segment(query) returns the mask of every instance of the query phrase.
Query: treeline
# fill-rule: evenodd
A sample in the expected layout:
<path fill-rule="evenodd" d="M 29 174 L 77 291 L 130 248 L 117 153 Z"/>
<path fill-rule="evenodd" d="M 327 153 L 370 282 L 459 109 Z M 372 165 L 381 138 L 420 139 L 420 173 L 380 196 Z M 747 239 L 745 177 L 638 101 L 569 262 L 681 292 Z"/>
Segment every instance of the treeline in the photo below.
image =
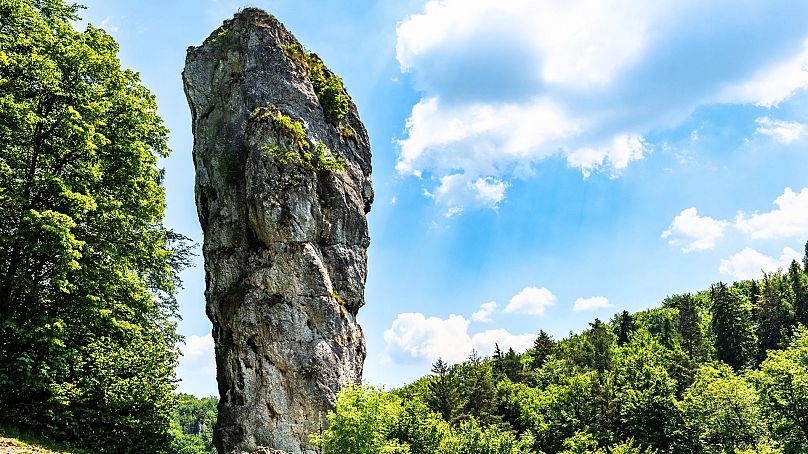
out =
<path fill-rule="evenodd" d="M 762 280 L 713 285 L 708 291 L 667 297 L 659 308 L 633 314 L 623 311 L 607 323 L 596 319 L 584 332 L 556 342 L 542 330 L 531 349 L 523 353 L 497 348 L 492 358 L 481 358 L 474 352 L 465 362 L 450 366 L 440 359 L 434 363 L 430 375 L 391 393 L 368 387 L 350 388 L 341 393 L 328 430 L 318 439 L 324 452 L 360 454 L 371 453 L 449 454 L 588 453 L 808 453 L 808 328 L 808 277 L 804 271 L 808 263 L 808 243 L 804 263 L 793 262 L 787 271 L 766 274 Z"/>

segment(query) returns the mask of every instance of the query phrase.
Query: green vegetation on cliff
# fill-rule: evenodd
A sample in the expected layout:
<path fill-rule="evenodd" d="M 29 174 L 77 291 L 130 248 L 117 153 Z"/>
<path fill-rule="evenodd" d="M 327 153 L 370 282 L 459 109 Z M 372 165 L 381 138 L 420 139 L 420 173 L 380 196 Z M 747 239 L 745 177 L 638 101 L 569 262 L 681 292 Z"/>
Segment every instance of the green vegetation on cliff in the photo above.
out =
<path fill-rule="evenodd" d="M 668 297 L 659 308 L 632 314 L 623 311 L 607 323 L 596 319 L 585 332 L 556 342 L 541 331 L 532 349 L 521 354 L 496 348 L 492 358 L 480 358 L 475 352 L 464 362 L 450 367 L 440 359 L 433 365 L 432 374 L 391 393 L 368 387 L 352 387 L 341 392 L 328 430 L 315 437 L 326 452 L 359 453 L 459 454 L 464 453 L 516 454 L 541 453 L 808 453 L 808 302 L 806 295 L 808 276 L 796 260 L 787 271 L 768 274 L 763 280 L 713 285 L 708 291 Z"/>
<path fill-rule="evenodd" d="M 161 452 L 168 448 L 178 339 L 175 329 L 177 273 L 187 262 L 188 252 L 183 237 L 163 228 L 164 190 L 157 159 L 168 154 L 166 129 L 157 114 L 155 100 L 134 72 L 120 68 L 117 43 L 103 30 L 89 25 L 83 33 L 72 29 L 79 8 L 57 0 L 0 0 L 0 213 L 0 351 L 0 424 L 89 448 L 93 452 Z"/>

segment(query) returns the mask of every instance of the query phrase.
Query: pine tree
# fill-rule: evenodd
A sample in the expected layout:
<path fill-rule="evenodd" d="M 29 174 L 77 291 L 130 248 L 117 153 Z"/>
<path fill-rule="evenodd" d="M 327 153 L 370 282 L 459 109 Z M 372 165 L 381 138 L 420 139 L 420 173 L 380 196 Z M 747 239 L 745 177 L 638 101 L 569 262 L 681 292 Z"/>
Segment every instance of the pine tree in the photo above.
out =
<path fill-rule="evenodd" d="M 522 382 L 522 366 L 519 355 L 515 352 L 513 348 L 509 348 L 507 352 L 501 357 L 501 365 L 502 371 L 507 378 L 513 382 Z"/>
<path fill-rule="evenodd" d="M 590 323 L 590 328 L 586 333 L 586 339 L 585 350 L 588 361 L 593 368 L 601 373 L 612 368 L 613 345 L 615 341 L 613 334 L 606 324 L 596 318 L 594 323 Z"/>
<path fill-rule="evenodd" d="M 795 321 L 808 327 L 808 288 L 806 288 L 805 278 L 802 269 L 797 261 L 793 260 L 789 268 L 788 276 L 794 296 L 794 303 Z"/>
<path fill-rule="evenodd" d="M 710 296 L 713 307 L 713 313 L 712 326 L 715 337 L 716 354 L 717 358 L 739 371 L 751 364 L 756 342 L 751 316 L 750 309 L 736 289 L 730 289 L 723 283 L 719 282 L 711 287 Z"/>
<path fill-rule="evenodd" d="M 545 364 L 547 357 L 554 353 L 555 343 L 551 337 L 544 331 L 542 329 L 534 342 L 534 344 L 532 351 L 532 365 L 533 369 L 539 369 Z"/>
<path fill-rule="evenodd" d="M 441 415 L 445 421 L 452 421 L 458 405 L 457 386 L 457 381 L 450 368 L 440 357 L 432 366 L 431 371 L 434 377 L 429 381 L 428 388 L 427 403 L 430 408 Z"/>
<path fill-rule="evenodd" d="M 617 342 L 619 346 L 626 344 L 629 340 L 629 336 L 635 329 L 633 318 L 628 312 L 629 311 L 624 310 L 618 317 L 617 324 Z"/>
<path fill-rule="evenodd" d="M 778 349 L 781 345 L 782 337 L 789 324 L 789 314 L 787 308 L 795 298 L 788 278 L 778 272 L 766 275 L 762 283 L 762 293 L 759 297 L 755 314 L 757 325 L 758 348 L 757 357 L 758 363 L 764 360 L 769 350 Z"/>
<path fill-rule="evenodd" d="M 494 353 L 492 357 L 492 368 L 495 379 L 500 380 L 504 375 L 504 370 L 502 362 L 503 360 L 503 354 L 500 348 L 496 342 L 495 347 Z"/>
<path fill-rule="evenodd" d="M 481 359 L 475 349 L 473 350 L 466 361 L 463 365 L 464 373 L 462 386 L 465 392 L 464 401 L 461 410 L 463 414 L 474 417 L 479 421 L 483 423 L 490 422 L 495 411 L 495 392 L 493 375 L 491 365 Z"/>
<path fill-rule="evenodd" d="M 803 260 L 803 271 L 807 273 L 808 273 L 808 241 L 806 241 L 805 248 L 805 252 Z"/>
<path fill-rule="evenodd" d="M 703 337 L 701 329 L 701 321 L 700 316 L 696 307 L 695 300 L 690 293 L 680 300 L 678 322 L 678 327 L 682 340 L 682 347 L 687 354 L 690 360 L 696 360 L 701 359 L 703 352 Z"/>

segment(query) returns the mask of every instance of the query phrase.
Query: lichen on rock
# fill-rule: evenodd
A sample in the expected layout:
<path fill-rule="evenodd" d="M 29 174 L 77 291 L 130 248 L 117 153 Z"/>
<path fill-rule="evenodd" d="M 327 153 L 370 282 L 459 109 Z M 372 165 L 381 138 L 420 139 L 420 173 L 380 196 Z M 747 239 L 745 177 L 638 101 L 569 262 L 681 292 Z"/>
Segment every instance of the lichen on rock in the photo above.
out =
<path fill-rule="evenodd" d="M 360 382 L 365 354 L 364 338 L 355 316 L 363 305 L 369 240 L 366 216 L 373 199 L 369 138 L 341 81 L 316 58 L 303 65 L 289 50 L 303 48 L 276 18 L 256 8 L 242 10 L 210 35 L 201 46 L 189 48 L 182 78 L 192 114 L 197 208 L 204 235 L 203 253 L 205 262 L 207 313 L 213 324 L 220 402 L 214 440 L 220 453 L 280 450 L 295 454 L 316 452 L 308 436 L 321 430 L 338 391 L 346 384 Z"/>

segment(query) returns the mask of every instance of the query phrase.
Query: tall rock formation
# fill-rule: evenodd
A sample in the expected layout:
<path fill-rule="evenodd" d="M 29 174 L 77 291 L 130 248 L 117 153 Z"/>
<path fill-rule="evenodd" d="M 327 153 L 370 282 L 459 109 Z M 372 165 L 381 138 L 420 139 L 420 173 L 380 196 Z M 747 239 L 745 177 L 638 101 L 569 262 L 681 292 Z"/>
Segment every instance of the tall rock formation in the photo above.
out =
<path fill-rule="evenodd" d="M 315 54 L 307 54 L 296 40 L 272 15 L 253 8 L 241 11 L 211 34 L 200 47 L 189 47 L 182 79 L 192 113 L 197 210 L 204 234 L 207 313 L 213 325 L 220 403 L 214 439 L 219 452 L 250 451 L 265 447 L 296 453 L 315 453 L 308 436 L 321 430 L 336 393 L 346 384 L 360 382 L 365 354 L 364 338 L 355 316 L 363 304 L 369 239 L 366 215 L 372 202 L 371 155 L 367 133 L 339 78 L 329 71 Z"/>

